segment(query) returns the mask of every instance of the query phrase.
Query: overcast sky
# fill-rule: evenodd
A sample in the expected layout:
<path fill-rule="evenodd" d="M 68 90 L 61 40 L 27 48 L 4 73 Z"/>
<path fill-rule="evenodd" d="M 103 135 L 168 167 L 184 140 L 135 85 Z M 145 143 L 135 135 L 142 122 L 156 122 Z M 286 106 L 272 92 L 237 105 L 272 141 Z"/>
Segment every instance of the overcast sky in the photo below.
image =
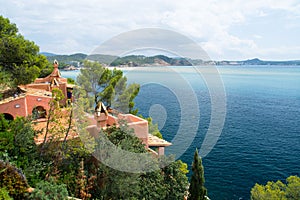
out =
<path fill-rule="evenodd" d="M 188 37 L 200 45 L 213 60 L 239 60 L 257 57 L 266 60 L 281 60 L 300 59 L 300 0 L 294 0 L 169 0 L 153 0 L 149 1 L 143 0 L 69 0 L 0 0 L 0 14 L 8 18 L 17 25 L 21 34 L 27 39 L 34 41 L 40 48 L 40 52 L 50 52 L 60 54 L 70 54 L 80 52 L 88 54 L 104 42 L 119 34 L 141 28 L 162 28 L 180 33 Z"/>

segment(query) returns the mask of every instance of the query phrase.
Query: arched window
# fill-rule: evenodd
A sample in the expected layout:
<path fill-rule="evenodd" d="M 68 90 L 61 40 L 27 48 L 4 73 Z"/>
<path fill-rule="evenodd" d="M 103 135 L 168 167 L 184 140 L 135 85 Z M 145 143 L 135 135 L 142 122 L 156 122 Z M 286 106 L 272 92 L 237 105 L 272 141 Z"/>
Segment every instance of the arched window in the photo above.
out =
<path fill-rule="evenodd" d="M 12 115 L 8 113 L 3 113 L 5 119 L 8 120 L 12 120 L 10 121 L 14 120 L 14 119 L 13 115 Z"/>
<path fill-rule="evenodd" d="M 43 108 L 45 107 L 40 106 L 36 106 L 38 107 L 33 108 L 32 113 L 33 118 L 35 119 L 46 118 L 46 109 Z"/>

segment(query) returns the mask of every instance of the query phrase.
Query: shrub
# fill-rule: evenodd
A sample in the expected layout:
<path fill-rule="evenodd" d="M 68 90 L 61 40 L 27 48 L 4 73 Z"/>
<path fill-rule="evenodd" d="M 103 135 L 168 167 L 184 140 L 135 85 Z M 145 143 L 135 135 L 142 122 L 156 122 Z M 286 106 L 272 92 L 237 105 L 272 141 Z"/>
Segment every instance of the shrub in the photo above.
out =
<path fill-rule="evenodd" d="M 12 198 L 16 199 L 24 199 L 24 196 L 27 191 L 28 186 L 27 181 L 21 170 L 11 165 L 10 163 L 4 162 L 0 160 L 0 180 L 1 180 L 0 184 L 0 188 L 1 188 L 5 187 L 8 192 Z"/>
<path fill-rule="evenodd" d="M 43 181 L 39 182 L 34 190 L 28 197 L 28 199 L 33 200 L 63 200 L 68 198 L 68 192 L 66 188 L 66 185 L 62 184 L 57 184 L 52 180 L 49 181 L 51 182 Z"/>

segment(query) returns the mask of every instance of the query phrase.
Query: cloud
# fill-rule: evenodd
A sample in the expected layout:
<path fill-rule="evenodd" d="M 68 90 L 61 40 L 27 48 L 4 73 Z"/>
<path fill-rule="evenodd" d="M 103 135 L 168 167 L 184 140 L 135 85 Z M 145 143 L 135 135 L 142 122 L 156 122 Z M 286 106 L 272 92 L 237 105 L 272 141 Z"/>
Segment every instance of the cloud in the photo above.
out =
<path fill-rule="evenodd" d="M 147 28 L 151 27 L 166 28 L 186 35 L 201 45 L 214 59 L 229 58 L 243 58 L 247 56 L 255 55 L 257 50 L 262 48 L 267 52 L 270 47 L 260 42 L 257 37 L 253 37 L 254 34 L 247 35 L 247 32 L 239 32 L 235 30 L 242 26 L 247 27 L 254 19 L 268 25 L 266 20 L 269 16 L 273 16 L 275 20 L 284 20 L 287 28 L 296 29 L 299 25 L 299 20 L 295 20 L 300 14 L 300 5 L 297 0 L 287 0 L 283 1 L 275 0 L 268 0 L 264 1 L 256 0 L 249 1 L 235 0 L 225 0 L 221 1 L 211 0 L 204 0 L 198 1 L 188 0 L 184 1 L 176 0 L 172 1 L 164 0 L 157 0 L 147 1 L 133 0 L 129 1 L 117 0 L 106 1 L 102 0 L 80 0 L 76 1 L 66 0 L 41 0 L 37 1 L 15 0 L 0 0 L 1 7 L 0 11 L 4 16 L 9 18 L 18 26 L 20 31 L 26 38 L 34 41 L 40 46 L 42 51 L 50 51 L 56 53 L 90 52 L 103 42 L 120 33 L 140 28 Z M 299 41 L 295 41 L 295 47 L 299 45 Z M 264 35 L 258 32 L 254 35 Z M 280 40 L 273 42 L 279 44 Z M 283 51 L 281 56 L 285 56 Z M 282 45 L 278 44 L 279 49 Z M 271 51 L 269 57 L 272 57 Z"/>

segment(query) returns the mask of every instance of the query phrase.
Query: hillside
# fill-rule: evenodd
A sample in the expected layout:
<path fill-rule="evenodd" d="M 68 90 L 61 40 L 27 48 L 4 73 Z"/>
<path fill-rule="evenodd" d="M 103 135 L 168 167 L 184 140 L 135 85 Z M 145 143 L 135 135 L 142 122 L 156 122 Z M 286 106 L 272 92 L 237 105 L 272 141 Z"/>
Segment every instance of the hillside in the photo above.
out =
<path fill-rule="evenodd" d="M 80 65 L 85 59 L 98 62 L 105 65 L 116 66 L 132 67 L 141 66 L 181 66 L 202 65 L 206 64 L 225 65 L 290 65 L 288 66 L 300 65 L 300 60 L 282 61 L 267 61 L 261 60 L 257 58 L 239 61 L 226 61 L 228 60 L 220 61 L 204 61 L 200 59 L 179 58 L 169 57 L 162 55 L 149 56 L 139 55 L 131 55 L 123 57 L 108 55 L 98 54 L 88 55 L 80 53 L 69 55 L 58 55 L 51 53 L 44 52 L 40 54 L 44 54 L 51 63 L 55 58 L 59 62 L 61 67 L 65 67 L 67 65 L 73 65 L 79 67 Z"/>

